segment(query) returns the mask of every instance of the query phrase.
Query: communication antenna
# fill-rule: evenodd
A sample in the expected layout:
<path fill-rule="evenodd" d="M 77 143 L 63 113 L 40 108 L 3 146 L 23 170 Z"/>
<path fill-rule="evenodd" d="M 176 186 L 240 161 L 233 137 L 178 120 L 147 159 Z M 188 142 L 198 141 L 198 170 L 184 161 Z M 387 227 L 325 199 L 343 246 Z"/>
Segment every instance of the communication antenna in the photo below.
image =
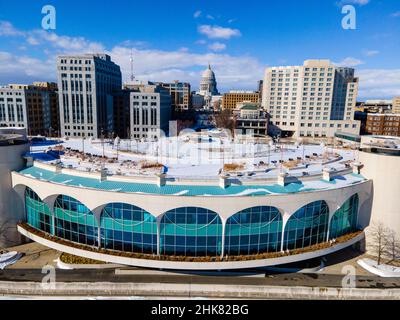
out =
<path fill-rule="evenodd" d="M 133 70 L 133 49 L 131 49 L 130 63 L 131 71 L 130 80 L 133 82 L 135 78 Z"/>

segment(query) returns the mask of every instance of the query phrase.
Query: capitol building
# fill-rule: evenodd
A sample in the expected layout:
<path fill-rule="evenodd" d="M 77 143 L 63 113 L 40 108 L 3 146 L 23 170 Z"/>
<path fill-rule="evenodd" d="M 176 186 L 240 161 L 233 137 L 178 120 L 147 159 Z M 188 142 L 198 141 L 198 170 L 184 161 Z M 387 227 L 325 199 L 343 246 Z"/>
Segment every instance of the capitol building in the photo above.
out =
<path fill-rule="evenodd" d="M 212 106 L 214 101 L 222 99 L 221 98 L 219 91 L 218 93 L 216 77 L 214 71 L 211 69 L 211 65 L 209 64 L 207 69 L 202 73 L 202 77 L 200 83 L 200 88 L 199 92 L 196 93 L 204 97 L 204 104 L 206 109 L 210 109 Z"/>

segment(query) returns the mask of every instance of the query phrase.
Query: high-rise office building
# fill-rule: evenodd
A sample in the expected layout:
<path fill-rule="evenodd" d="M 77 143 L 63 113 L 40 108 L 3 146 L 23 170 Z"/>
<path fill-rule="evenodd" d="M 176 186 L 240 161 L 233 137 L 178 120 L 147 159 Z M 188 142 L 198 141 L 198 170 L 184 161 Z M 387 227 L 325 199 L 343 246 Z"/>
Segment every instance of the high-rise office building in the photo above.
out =
<path fill-rule="evenodd" d="M 236 108 L 238 103 L 248 102 L 258 104 L 259 102 L 259 94 L 258 92 L 248 91 L 230 91 L 229 93 L 225 93 L 222 98 L 222 109 L 228 109 L 232 111 Z"/>
<path fill-rule="evenodd" d="M 191 104 L 191 87 L 190 83 L 186 83 L 177 81 L 170 83 L 157 83 L 168 90 L 171 96 L 172 110 L 177 111 L 185 111 L 191 109 L 192 105 Z"/>
<path fill-rule="evenodd" d="M 49 135 L 53 136 L 59 134 L 59 121 L 57 85 L 53 83 L 39 82 L 35 82 L 31 85 L 19 84 L 11 84 L 5 87 L 0 88 L 0 127 L 15 127 L 27 129 L 28 134 L 32 136 L 37 135 Z"/>
<path fill-rule="evenodd" d="M 331 64 L 329 60 L 306 60 L 303 66 L 272 67 L 266 70 L 263 89 L 263 100 L 262 104 L 265 110 L 270 114 L 272 127 L 279 133 L 296 137 L 333 137 L 336 131 L 358 134 L 360 130 L 360 122 L 354 120 L 354 115 L 358 90 L 358 79 L 354 75 L 354 69 L 337 67 Z"/>
<path fill-rule="evenodd" d="M 171 96 L 168 90 L 158 85 L 148 85 L 140 87 L 139 92 L 130 92 L 130 120 L 131 138 L 138 139 L 158 140 L 162 135 L 162 130 L 166 135 L 168 134 L 169 122 L 171 118 Z"/>
<path fill-rule="evenodd" d="M 58 74 L 60 119 L 62 136 L 83 137 L 92 137 L 97 138 L 104 134 L 114 132 L 113 121 L 114 117 L 113 110 L 113 100 L 112 95 L 113 91 L 121 89 L 122 85 L 122 79 L 120 67 L 111 61 L 110 56 L 105 54 L 84 54 L 86 55 L 59 56 L 57 64 Z"/>

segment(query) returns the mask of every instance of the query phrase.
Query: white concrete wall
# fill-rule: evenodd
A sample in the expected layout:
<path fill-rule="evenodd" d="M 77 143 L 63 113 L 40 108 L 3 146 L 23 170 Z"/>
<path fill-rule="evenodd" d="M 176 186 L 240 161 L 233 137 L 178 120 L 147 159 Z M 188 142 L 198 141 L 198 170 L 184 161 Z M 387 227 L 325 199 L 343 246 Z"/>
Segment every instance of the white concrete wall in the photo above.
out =
<path fill-rule="evenodd" d="M 400 235 L 400 157 L 366 152 L 360 152 L 359 161 L 364 165 L 361 171 L 362 175 L 373 180 L 372 199 L 372 212 L 370 222 L 365 219 L 364 223 L 372 225 L 376 223 L 381 222 L 396 232 L 399 237 Z M 370 243 L 369 241 L 368 232 L 372 228 L 367 228 L 367 250 Z"/>
<path fill-rule="evenodd" d="M 23 154 L 29 151 L 29 147 L 28 143 L 23 145 L 7 146 L 0 146 L 0 227 L 3 223 L 7 223 L 10 227 L 13 226 L 13 229 L 8 229 L 5 237 L 11 241 L 6 241 L 3 236 L 0 235 L 0 247 L 7 246 L 15 244 L 14 241 L 19 241 L 20 237 L 16 229 L 16 223 L 19 221 L 24 219 L 24 206 L 21 199 L 12 187 L 11 171 L 19 170 L 24 166 L 24 161 L 21 156 Z"/>

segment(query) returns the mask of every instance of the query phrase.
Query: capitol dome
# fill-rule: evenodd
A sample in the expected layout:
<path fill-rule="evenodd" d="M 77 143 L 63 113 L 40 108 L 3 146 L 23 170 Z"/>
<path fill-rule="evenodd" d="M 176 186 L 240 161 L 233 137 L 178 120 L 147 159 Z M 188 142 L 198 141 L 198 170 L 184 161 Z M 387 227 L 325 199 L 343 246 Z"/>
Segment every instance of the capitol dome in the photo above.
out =
<path fill-rule="evenodd" d="M 202 73 L 202 78 L 200 84 L 200 94 L 206 96 L 220 95 L 217 89 L 217 84 L 215 74 L 211 68 L 210 64 L 209 64 L 207 69 Z"/>
<path fill-rule="evenodd" d="M 202 77 L 203 80 L 215 80 L 215 74 L 212 70 L 210 65 L 208 65 L 208 68 L 203 72 Z"/>

